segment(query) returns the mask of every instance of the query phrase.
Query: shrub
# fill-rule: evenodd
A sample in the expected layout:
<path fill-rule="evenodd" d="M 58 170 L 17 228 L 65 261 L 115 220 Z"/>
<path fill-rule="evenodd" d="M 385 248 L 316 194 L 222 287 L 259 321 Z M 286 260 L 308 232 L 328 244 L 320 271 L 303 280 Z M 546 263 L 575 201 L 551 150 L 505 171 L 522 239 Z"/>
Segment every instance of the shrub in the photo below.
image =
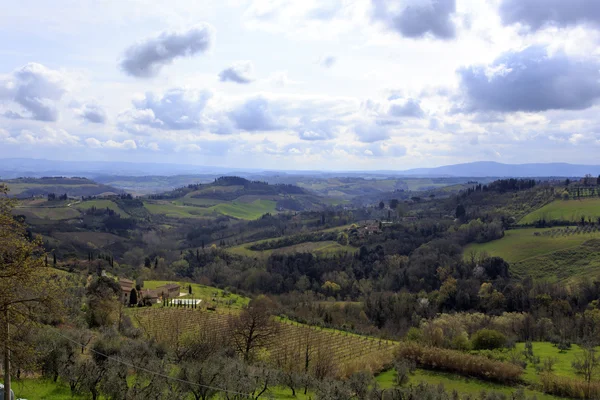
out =
<path fill-rule="evenodd" d="M 600 382 L 590 382 L 589 384 L 583 380 L 575 379 L 571 377 L 561 377 L 548 373 L 542 373 L 540 376 L 541 390 L 546 393 L 563 397 L 581 399 L 595 399 L 600 398 Z"/>
<path fill-rule="evenodd" d="M 409 341 L 421 342 L 423 336 L 422 331 L 418 328 L 414 327 L 411 327 L 407 332 L 405 338 Z"/>
<path fill-rule="evenodd" d="M 506 336 L 499 332 L 494 330 L 488 329 L 482 329 L 477 332 L 473 335 L 472 340 L 473 349 L 477 350 L 481 350 L 485 349 L 490 350 L 496 349 L 504 347 L 507 341 Z"/>
<path fill-rule="evenodd" d="M 402 343 L 396 355 L 400 359 L 407 359 L 413 361 L 418 365 L 425 368 L 450 372 L 503 383 L 514 383 L 520 380 L 523 370 L 522 368 L 514 364 L 493 360 L 477 355 L 466 354 L 460 351 L 423 346 L 413 342 Z"/>

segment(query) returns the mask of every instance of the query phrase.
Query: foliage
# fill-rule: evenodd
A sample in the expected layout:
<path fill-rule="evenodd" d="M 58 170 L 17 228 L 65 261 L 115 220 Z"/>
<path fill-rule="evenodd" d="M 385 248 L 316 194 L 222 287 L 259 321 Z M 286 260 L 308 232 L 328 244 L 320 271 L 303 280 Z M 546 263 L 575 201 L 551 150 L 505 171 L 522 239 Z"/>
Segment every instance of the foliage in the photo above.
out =
<path fill-rule="evenodd" d="M 512 364 L 491 360 L 481 356 L 466 354 L 459 351 L 438 348 L 420 345 L 413 342 L 403 344 L 398 348 L 397 356 L 402 359 L 407 359 L 413 361 L 418 365 L 424 368 L 451 372 L 463 375 L 477 377 L 481 379 L 495 381 L 505 383 L 513 383 L 519 381 L 523 372 L 522 368 Z"/>
<path fill-rule="evenodd" d="M 491 329 L 481 329 L 474 334 L 471 339 L 473 349 L 477 350 L 481 350 L 485 349 L 490 350 L 498 349 L 504 347 L 507 341 L 506 336 L 499 332 Z"/>

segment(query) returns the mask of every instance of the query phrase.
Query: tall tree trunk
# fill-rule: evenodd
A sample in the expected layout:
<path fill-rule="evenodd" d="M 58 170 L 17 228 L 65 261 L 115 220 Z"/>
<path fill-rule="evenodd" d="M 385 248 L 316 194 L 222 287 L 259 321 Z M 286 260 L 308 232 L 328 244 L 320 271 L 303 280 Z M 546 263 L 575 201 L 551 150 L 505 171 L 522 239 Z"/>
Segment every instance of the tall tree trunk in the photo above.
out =
<path fill-rule="evenodd" d="M 4 381 L 4 400 L 12 400 L 11 395 L 10 358 L 9 338 L 10 339 L 8 306 L 4 311 L 4 321 L 5 325 L 4 334 Z"/>

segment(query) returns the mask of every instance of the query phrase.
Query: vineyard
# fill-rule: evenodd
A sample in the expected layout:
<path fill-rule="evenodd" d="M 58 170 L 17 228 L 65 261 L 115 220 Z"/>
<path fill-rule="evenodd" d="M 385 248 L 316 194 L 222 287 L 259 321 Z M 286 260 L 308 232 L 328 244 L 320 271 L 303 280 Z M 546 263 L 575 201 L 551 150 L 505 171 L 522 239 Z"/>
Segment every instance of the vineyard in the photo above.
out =
<path fill-rule="evenodd" d="M 288 322 L 280 322 L 280 328 L 274 340 L 267 346 L 268 360 L 278 366 L 292 362 L 296 364 L 298 368 L 304 368 L 306 364 L 326 361 L 336 366 L 336 375 L 343 375 L 359 364 L 364 368 L 368 363 L 366 359 L 376 357 L 379 362 L 392 354 L 397 342 L 352 334 L 341 331 L 330 330 Z M 165 308 L 141 310 L 135 314 L 135 320 L 147 337 L 155 339 L 160 342 L 173 345 L 178 341 L 181 336 L 189 333 L 208 332 L 222 338 L 229 337 L 229 322 L 238 315 L 236 314 L 196 310 L 194 309 Z"/>

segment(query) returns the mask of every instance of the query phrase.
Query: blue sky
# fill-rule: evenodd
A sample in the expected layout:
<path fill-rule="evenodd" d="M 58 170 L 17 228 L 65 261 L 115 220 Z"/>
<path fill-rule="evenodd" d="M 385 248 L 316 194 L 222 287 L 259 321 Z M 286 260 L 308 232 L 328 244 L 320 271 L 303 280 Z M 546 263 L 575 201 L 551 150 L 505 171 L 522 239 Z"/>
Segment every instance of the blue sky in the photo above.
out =
<path fill-rule="evenodd" d="M 600 144 L 598 101 L 600 97 L 600 64 L 599 60 L 600 4 L 594 0 L 394 0 L 289 0 L 151 1 L 23 0 L 5 4 L 0 18 L 0 157 L 28 157 L 73 160 L 105 160 L 169 162 L 238 167 L 297 169 L 403 169 L 484 160 L 512 163 L 561 161 L 595 164 Z"/>

